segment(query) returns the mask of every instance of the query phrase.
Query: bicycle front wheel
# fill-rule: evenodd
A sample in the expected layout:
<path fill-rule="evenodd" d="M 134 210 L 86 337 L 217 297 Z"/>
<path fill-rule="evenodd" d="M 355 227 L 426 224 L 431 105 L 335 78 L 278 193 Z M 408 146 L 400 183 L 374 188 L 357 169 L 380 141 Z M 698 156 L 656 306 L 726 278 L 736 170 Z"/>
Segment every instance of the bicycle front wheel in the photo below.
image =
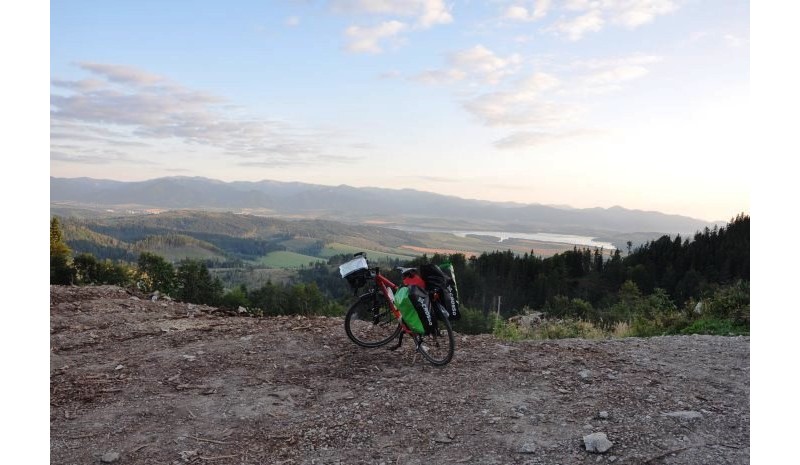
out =
<path fill-rule="evenodd" d="M 384 296 L 378 293 L 364 295 L 350 307 L 345 317 L 345 330 L 348 337 L 356 344 L 363 347 L 372 348 L 383 346 L 398 336 L 401 331 L 400 323 L 391 310 Z"/>
<path fill-rule="evenodd" d="M 450 362 L 454 354 L 455 340 L 451 324 L 447 316 L 447 313 L 440 303 L 435 304 L 437 321 L 436 323 L 437 327 L 433 334 L 416 335 L 417 343 L 417 349 L 425 359 L 435 366 L 443 366 Z"/>

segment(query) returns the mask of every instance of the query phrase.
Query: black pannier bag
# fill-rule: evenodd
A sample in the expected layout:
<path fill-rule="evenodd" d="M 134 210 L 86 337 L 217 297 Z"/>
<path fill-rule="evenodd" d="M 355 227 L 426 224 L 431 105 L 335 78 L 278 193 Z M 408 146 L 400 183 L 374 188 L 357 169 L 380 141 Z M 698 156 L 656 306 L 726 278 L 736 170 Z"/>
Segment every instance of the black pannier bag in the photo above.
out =
<path fill-rule="evenodd" d="M 421 320 L 426 334 L 430 334 L 434 333 L 437 326 L 436 323 L 436 318 L 433 313 L 433 309 L 430 298 L 426 290 L 416 285 L 408 285 L 408 295 L 416 310 L 420 320 Z"/>
<path fill-rule="evenodd" d="M 455 281 L 445 272 L 438 266 L 431 264 L 425 264 L 420 267 L 420 273 L 429 290 L 438 290 L 444 307 L 447 312 L 449 319 L 454 320 L 460 319 L 460 314 Z"/>

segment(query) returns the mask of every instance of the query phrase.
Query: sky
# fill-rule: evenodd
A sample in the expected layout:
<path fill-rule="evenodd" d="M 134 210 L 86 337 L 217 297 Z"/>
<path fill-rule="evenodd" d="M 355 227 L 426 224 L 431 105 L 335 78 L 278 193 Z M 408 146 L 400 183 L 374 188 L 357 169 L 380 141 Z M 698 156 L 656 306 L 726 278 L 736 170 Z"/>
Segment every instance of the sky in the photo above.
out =
<path fill-rule="evenodd" d="M 749 2 L 734 0 L 381 0 L 174 2 L 141 0 L 105 2 L 72 0 L 50 4 L 50 175 L 135 181 L 167 176 L 201 176 L 225 181 L 266 179 L 324 184 L 418 189 L 467 198 L 588 207 L 620 206 L 724 221 L 750 209 L 751 168 L 747 151 L 749 128 L 750 33 Z"/>

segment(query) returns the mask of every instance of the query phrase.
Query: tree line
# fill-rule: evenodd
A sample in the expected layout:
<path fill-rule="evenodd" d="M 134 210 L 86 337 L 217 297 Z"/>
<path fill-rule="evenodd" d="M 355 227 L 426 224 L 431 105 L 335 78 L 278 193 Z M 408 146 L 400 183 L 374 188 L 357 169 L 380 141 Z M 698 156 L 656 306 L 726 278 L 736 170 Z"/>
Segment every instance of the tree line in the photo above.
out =
<path fill-rule="evenodd" d="M 750 215 L 739 214 L 724 227 L 707 228 L 690 238 L 666 235 L 638 246 L 623 257 L 621 250 L 615 250 L 609 258 L 602 249 L 578 248 L 546 258 L 530 254 L 517 255 L 511 251 L 497 251 L 467 258 L 463 254 L 422 256 L 402 265 L 409 266 L 450 261 L 454 266 L 458 282 L 460 302 L 467 310 L 476 328 L 492 328 L 491 317 L 505 318 L 531 310 L 541 311 L 548 317 L 581 319 L 607 328 L 623 321 L 635 325 L 641 334 L 679 332 L 698 324 L 722 324 L 736 332 L 749 332 L 750 230 Z M 330 258 L 329 266 L 317 265 L 301 272 L 305 280 L 314 282 L 332 299 L 346 299 L 348 289 L 342 283 L 335 266 L 353 258 L 345 255 Z M 705 301 L 706 313 L 701 312 Z M 388 268 L 397 263 L 386 263 Z"/>
<path fill-rule="evenodd" d="M 666 235 L 629 250 L 625 256 L 617 249 L 609 256 L 600 249 L 578 248 L 546 258 L 530 254 L 517 255 L 510 251 L 497 251 L 467 258 L 463 254 L 422 256 L 405 263 L 395 260 L 380 263 L 384 272 L 395 282 L 401 281 L 393 267 L 450 262 L 455 268 L 464 316 L 459 328 L 467 333 L 491 331 L 497 320 L 535 310 L 549 317 L 581 320 L 606 328 L 622 323 L 632 325 L 637 335 L 663 334 L 703 329 L 713 332 L 749 332 L 750 220 L 748 215 L 740 214 L 723 227 L 707 228 L 687 238 Z M 352 299 L 352 292 L 338 274 L 338 266 L 353 257 L 345 254 L 330 258 L 327 264 L 318 263 L 298 271 L 299 284 L 266 284 L 253 290 L 240 285 L 225 291 L 219 280 L 212 277 L 205 262 L 187 259 L 174 265 L 156 255 L 145 252 L 140 254 L 135 266 L 119 261 L 99 260 L 86 252 L 73 258 L 55 219 L 51 221 L 51 283 L 136 285 L 149 292 L 157 290 L 180 300 L 237 308 L 241 306 L 259 314 L 341 314 Z"/>
<path fill-rule="evenodd" d="M 143 292 L 150 293 L 158 292 L 180 301 L 235 309 L 244 308 L 250 313 L 264 315 L 299 314 L 342 314 L 343 308 L 324 296 L 314 283 L 286 285 L 269 283 L 252 291 L 241 285 L 225 291 L 220 279 L 212 276 L 206 263 L 200 260 L 183 260 L 174 265 L 159 255 L 142 251 L 135 264 L 107 259 L 98 259 L 90 253 L 81 253 L 73 257 L 72 252 L 64 240 L 59 220 L 55 217 L 50 220 L 50 284 L 94 285 L 105 284 L 134 287 Z"/>

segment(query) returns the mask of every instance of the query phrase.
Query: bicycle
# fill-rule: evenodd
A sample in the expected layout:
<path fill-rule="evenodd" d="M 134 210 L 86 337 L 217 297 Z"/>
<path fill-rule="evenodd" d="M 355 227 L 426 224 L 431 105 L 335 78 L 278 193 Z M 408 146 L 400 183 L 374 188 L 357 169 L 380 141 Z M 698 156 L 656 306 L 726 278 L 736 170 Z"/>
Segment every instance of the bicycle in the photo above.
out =
<path fill-rule="evenodd" d="M 408 334 L 415 343 L 415 350 L 433 365 L 442 366 L 450 362 L 454 354 L 455 338 L 447 313 L 441 303 L 438 289 L 429 290 L 433 312 L 433 330 L 428 334 L 418 334 L 413 331 L 403 322 L 401 313 L 395 305 L 394 292 L 400 288 L 381 273 L 379 267 L 370 268 L 366 259 L 366 254 L 362 252 L 354 255 L 354 259 L 340 266 L 340 272 L 350 285 L 356 295 L 359 289 L 369 284 L 369 288 L 347 311 L 344 324 L 347 336 L 357 345 L 368 348 L 377 348 L 388 344 L 397 337 L 398 341 L 390 350 L 397 350 L 402 344 L 404 335 Z M 416 270 L 411 268 L 399 269 L 404 275 L 409 275 Z"/>

